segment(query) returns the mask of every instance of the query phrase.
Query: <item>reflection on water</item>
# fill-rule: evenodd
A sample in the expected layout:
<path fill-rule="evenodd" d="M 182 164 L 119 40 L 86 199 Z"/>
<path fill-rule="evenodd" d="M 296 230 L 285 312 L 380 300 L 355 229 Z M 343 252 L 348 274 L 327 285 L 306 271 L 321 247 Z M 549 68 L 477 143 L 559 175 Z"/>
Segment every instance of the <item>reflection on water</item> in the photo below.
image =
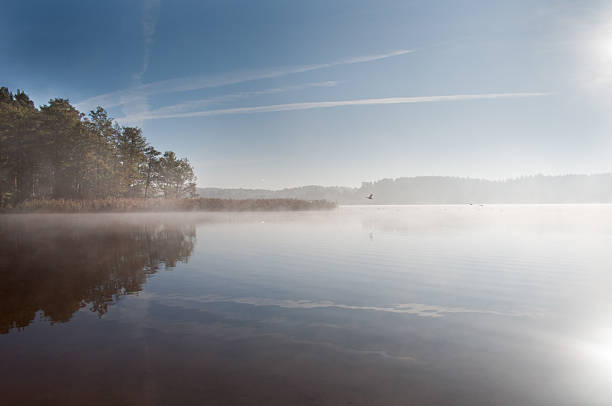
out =
<path fill-rule="evenodd" d="M 512 405 L 609 405 L 612 398 L 612 271 L 612 206 L 443 206 L 379 207 L 343 207 L 333 212 L 305 213 L 13 216 L 0 217 L 0 392 L 6 404 L 106 404 L 145 405 L 257 404 Z"/>
<path fill-rule="evenodd" d="M 129 224 L 90 217 L 83 221 L 76 216 L 61 216 L 55 222 L 49 217 L 39 216 L 35 221 L 25 216 L 8 218 L 2 225 L 0 236 L 0 298 L 0 333 L 6 333 L 12 328 L 24 328 L 32 322 L 38 310 L 51 322 L 67 322 L 78 309 L 86 307 L 101 316 L 108 311 L 108 306 L 118 300 L 120 296 L 141 291 L 148 275 L 154 274 L 160 267 L 167 268 L 174 267 L 180 261 L 185 262 L 191 253 L 195 242 L 195 226 L 158 222 L 139 224 Z"/>

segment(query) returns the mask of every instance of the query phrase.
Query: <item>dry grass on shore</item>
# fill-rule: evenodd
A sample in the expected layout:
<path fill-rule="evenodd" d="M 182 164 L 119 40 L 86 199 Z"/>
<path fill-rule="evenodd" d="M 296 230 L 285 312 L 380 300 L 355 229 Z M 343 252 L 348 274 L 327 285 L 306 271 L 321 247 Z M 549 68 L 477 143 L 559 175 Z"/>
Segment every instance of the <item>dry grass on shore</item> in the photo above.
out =
<path fill-rule="evenodd" d="M 294 199 L 247 199 L 241 200 L 206 198 L 184 199 L 149 199 L 125 198 L 117 199 L 107 198 L 105 199 L 94 199 L 80 200 L 58 199 L 29 200 L 10 207 L 0 209 L 3 213 L 83 213 L 106 212 L 147 212 L 170 211 L 289 211 L 322 210 L 334 209 L 337 204 L 324 200 L 318 200 L 310 201 Z"/>

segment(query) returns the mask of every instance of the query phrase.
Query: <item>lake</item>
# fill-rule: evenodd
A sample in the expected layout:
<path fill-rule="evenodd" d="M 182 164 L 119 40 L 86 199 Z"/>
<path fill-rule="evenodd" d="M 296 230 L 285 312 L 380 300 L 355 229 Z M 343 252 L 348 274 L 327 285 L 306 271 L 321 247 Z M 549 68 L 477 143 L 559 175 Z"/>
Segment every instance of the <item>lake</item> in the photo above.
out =
<path fill-rule="evenodd" d="M 612 205 L 545 205 L 539 206 L 467 205 L 463 206 L 346 206 L 332 211 L 284 213 L 202 213 L 150 214 L 0 215 L 0 397 L 5 405 L 171 405 L 612 405 Z"/>

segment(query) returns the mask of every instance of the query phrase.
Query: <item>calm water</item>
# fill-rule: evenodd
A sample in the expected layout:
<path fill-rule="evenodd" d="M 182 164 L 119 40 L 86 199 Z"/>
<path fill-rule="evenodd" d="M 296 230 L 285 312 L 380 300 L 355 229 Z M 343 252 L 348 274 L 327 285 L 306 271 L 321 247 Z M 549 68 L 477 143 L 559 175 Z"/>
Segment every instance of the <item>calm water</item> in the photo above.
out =
<path fill-rule="evenodd" d="M 0 394 L 2 404 L 206 405 L 225 404 L 280 405 L 308 404 L 317 405 L 612 405 L 612 206 L 373 206 L 340 208 L 332 212 L 279 214 L 39 215 L 0 217 Z"/>

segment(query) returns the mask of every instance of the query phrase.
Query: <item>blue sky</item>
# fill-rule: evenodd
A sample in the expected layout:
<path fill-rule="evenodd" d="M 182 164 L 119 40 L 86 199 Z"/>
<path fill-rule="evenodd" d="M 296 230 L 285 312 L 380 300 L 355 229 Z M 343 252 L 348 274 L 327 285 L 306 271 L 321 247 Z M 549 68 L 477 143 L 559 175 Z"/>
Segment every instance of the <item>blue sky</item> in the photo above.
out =
<path fill-rule="evenodd" d="M 612 65 L 612 4 L 604 1 L 287 1 L 87 0 L 59 1 L 25 0 L 2 4 L 3 26 L 0 41 L 0 85 L 26 90 L 39 105 L 54 97 L 67 97 L 84 112 L 102 104 L 121 124 L 142 126 L 147 139 L 160 150 L 172 149 L 193 162 L 201 186 L 277 188 L 312 184 L 352 186 L 385 177 L 444 175 L 501 178 L 534 174 L 595 173 L 612 171 L 611 103 Z"/>

